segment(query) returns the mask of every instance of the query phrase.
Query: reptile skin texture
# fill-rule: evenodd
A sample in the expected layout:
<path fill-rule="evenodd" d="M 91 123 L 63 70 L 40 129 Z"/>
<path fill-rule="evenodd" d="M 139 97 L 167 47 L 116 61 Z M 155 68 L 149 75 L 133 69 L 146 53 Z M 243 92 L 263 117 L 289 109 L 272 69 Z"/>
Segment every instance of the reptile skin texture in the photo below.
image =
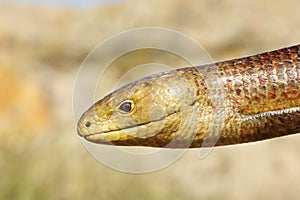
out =
<path fill-rule="evenodd" d="M 88 141 L 101 144 L 128 146 L 142 146 L 176 148 L 192 148 L 201 147 L 205 141 L 217 146 L 236 144 L 258 141 L 293 134 L 300 133 L 300 45 L 251 56 L 202 66 L 183 68 L 152 75 L 130 83 L 115 91 L 98 101 L 84 113 L 78 123 L 77 133 Z"/>

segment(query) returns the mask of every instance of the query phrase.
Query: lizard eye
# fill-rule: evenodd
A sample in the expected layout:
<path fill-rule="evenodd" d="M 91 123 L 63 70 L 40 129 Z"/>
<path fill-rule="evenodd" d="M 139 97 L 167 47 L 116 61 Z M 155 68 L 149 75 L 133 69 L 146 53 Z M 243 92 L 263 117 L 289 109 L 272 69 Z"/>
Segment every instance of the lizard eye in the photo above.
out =
<path fill-rule="evenodd" d="M 90 127 L 91 123 L 88 121 L 87 122 L 86 121 L 84 125 L 86 128 Z"/>
<path fill-rule="evenodd" d="M 130 100 L 126 100 L 119 105 L 119 110 L 124 113 L 130 113 L 133 109 L 133 102 Z"/>

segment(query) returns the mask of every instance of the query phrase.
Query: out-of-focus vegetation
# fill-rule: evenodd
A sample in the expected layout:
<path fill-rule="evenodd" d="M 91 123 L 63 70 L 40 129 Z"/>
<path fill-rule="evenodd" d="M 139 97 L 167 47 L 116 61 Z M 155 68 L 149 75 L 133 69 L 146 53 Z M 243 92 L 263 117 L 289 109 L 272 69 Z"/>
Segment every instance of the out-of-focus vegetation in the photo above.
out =
<path fill-rule="evenodd" d="M 300 43 L 300 2 L 296 0 L 261 1 L 257 0 L 248 0 L 244 1 L 232 0 L 218 1 L 214 0 L 188 1 L 172 0 L 156 1 L 132 1 L 114 4 L 97 5 L 86 7 L 27 5 L 4 3 L 0 4 L 0 132 L 0 199 L 154 199 L 297 199 L 300 195 L 300 159 L 298 155 L 300 138 L 295 136 L 259 143 L 215 149 L 209 157 L 203 160 L 197 158 L 197 150 L 190 151 L 182 158 L 170 167 L 154 173 L 139 175 L 124 174 L 105 167 L 92 158 L 85 150 L 76 134 L 72 113 L 72 97 L 73 85 L 78 67 L 90 50 L 108 37 L 121 31 L 136 27 L 155 26 L 174 29 L 183 32 L 202 44 L 215 60 L 219 60 L 246 55 L 294 44 Z M 119 76 L 131 65 L 131 59 L 116 63 L 120 70 L 113 73 Z M 133 60 L 133 64 L 148 62 L 148 59 L 141 57 L 139 61 Z M 174 62 L 173 66 L 181 66 Z"/>

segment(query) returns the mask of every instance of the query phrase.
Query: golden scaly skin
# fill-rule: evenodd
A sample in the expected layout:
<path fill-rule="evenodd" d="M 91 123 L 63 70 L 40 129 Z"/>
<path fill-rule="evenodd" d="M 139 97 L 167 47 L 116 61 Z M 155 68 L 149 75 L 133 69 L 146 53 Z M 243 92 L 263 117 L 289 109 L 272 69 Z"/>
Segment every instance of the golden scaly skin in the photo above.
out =
<path fill-rule="evenodd" d="M 221 62 L 205 66 L 184 68 L 149 76 L 131 83 L 113 92 L 97 102 L 83 114 L 78 123 L 78 134 L 89 141 L 102 144 L 109 144 L 129 146 L 144 146 L 173 148 L 194 147 L 201 147 L 204 141 L 215 141 L 217 145 L 224 145 L 244 143 L 277 137 L 290 134 L 300 133 L 300 45 L 286 48 L 253 56 Z M 217 111 L 220 107 L 224 110 L 216 116 Z"/>

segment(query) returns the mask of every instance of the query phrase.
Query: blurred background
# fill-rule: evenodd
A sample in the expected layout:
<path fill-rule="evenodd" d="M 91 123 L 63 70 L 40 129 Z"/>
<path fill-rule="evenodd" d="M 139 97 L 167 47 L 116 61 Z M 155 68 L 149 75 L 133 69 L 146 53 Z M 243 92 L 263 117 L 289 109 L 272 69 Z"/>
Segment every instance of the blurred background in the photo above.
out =
<path fill-rule="evenodd" d="M 153 26 L 173 29 L 181 32 L 193 38 L 204 47 L 215 61 L 244 56 L 300 43 L 300 1 L 292 0 L 263 1 L 259 0 L 226 0 L 222 1 L 212 0 L 198 0 L 182 1 L 178 0 L 128 1 L 122 0 L 58 1 L 1 1 L 0 2 L 0 170 L 0 199 L 18 199 L 22 200 L 43 199 L 200 199 L 216 200 L 221 199 L 298 199 L 300 195 L 300 137 L 296 135 L 257 143 L 217 148 L 204 160 L 198 160 L 198 150 L 190 150 L 181 158 L 171 166 L 156 172 L 138 175 L 121 173 L 106 167 L 95 160 L 85 149 L 76 133 L 72 112 L 72 93 L 77 71 L 82 61 L 95 46 L 109 37 L 122 31 L 137 27 Z M 121 66 L 113 73 L 122 74 L 122 62 L 117 62 Z M 130 66 L 130 59 L 125 62 Z"/>

